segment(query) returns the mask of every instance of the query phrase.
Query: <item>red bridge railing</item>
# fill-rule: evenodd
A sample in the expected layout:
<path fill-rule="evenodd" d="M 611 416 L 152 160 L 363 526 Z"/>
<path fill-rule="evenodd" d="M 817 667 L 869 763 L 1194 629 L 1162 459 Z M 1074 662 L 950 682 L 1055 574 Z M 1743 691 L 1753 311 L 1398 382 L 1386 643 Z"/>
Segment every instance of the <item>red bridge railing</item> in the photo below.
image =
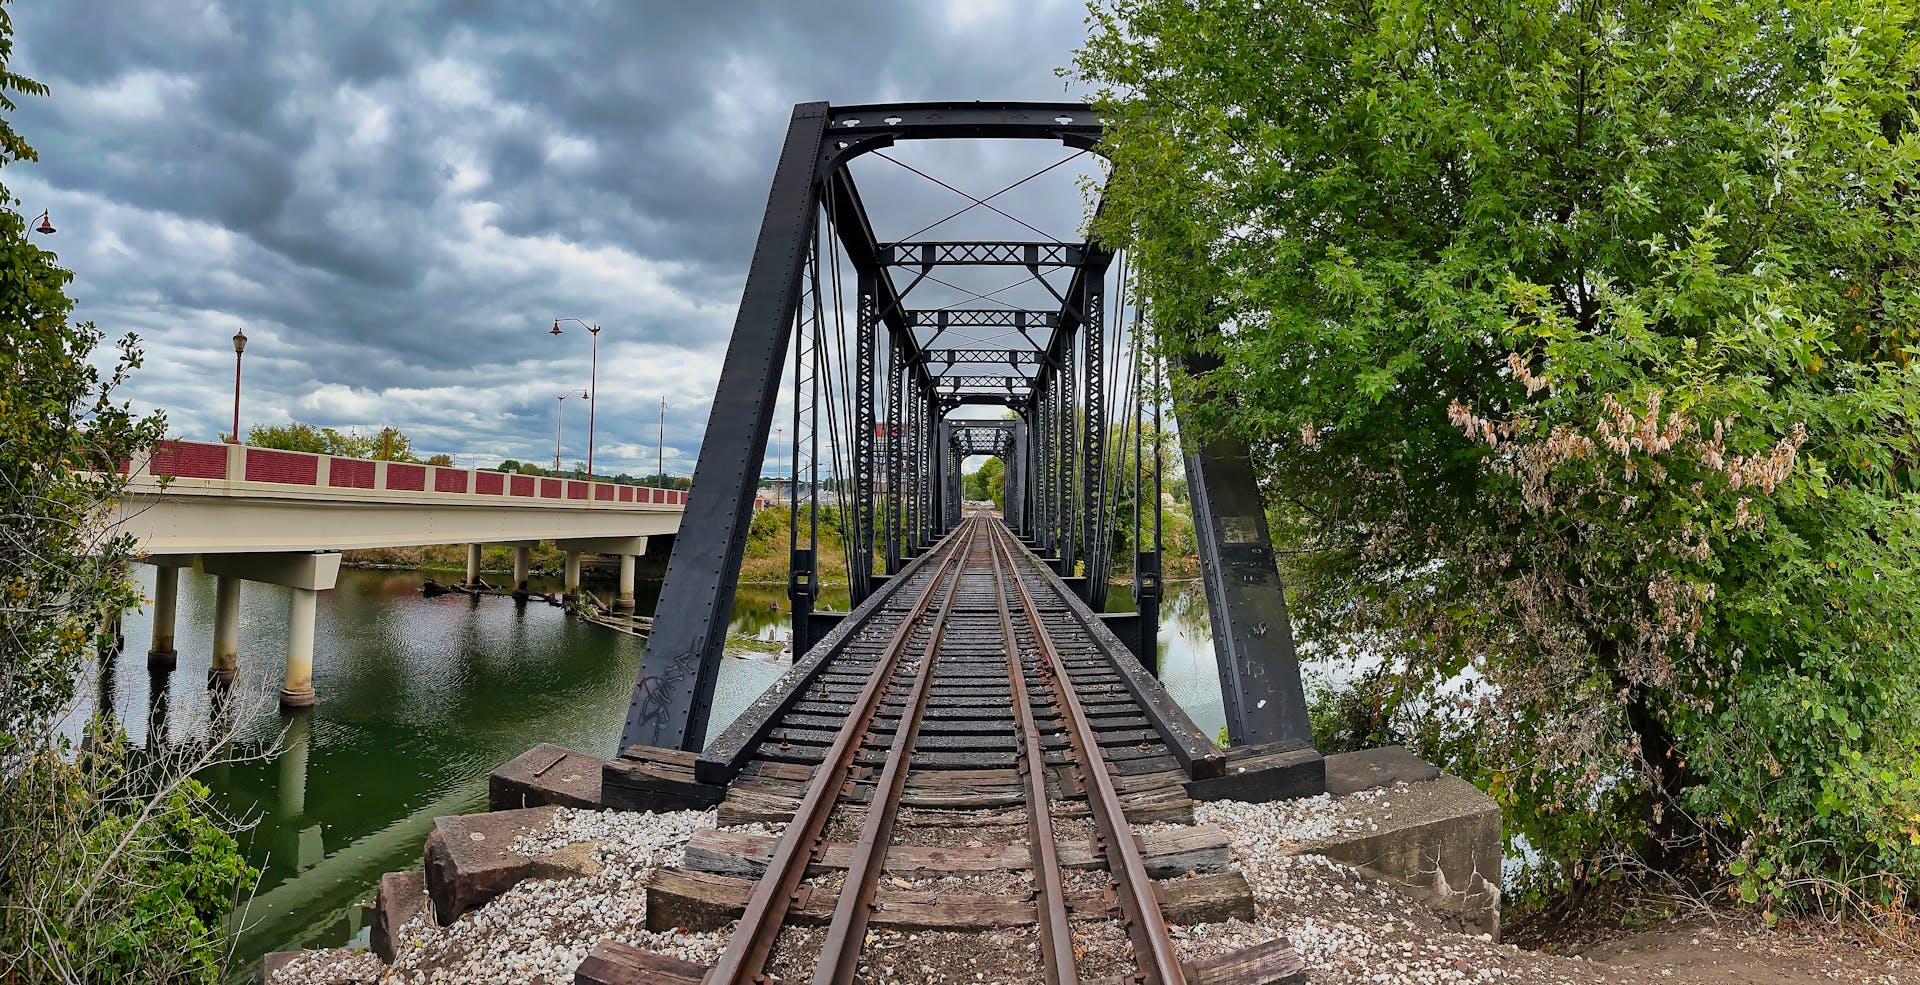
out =
<path fill-rule="evenodd" d="M 598 507 L 684 506 L 686 492 L 617 483 L 534 476 L 410 463 L 376 461 L 219 443 L 168 440 L 158 443 L 138 475 L 206 480 L 241 481 L 330 490 L 388 491 L 495 502 L 522 500 L 554 500 Z"/>

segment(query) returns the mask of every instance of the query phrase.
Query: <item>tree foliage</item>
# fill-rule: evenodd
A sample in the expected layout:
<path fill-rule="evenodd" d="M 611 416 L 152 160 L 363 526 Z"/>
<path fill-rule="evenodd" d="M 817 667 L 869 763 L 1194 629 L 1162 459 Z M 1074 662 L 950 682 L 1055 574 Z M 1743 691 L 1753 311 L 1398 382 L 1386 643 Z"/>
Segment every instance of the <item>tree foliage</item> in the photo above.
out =
<path fill-rule="evenodd" d="M 283 425 L 253 425 L 248 428 L 247 443 L 251 446 L 354 458 L 413 463 L 421 462 L 412 451 L 412 439 L 397 427 L 384 426 L 370 436 L 293 421 Z M 428 459 L 425 464 L 453 464 L 451 456 L 442 454 Z"/>
<path fill-rule="evenodd" d="M 97 713 L 79 750 L 61 733 L 105 623 L 140 601 L 127 576 L 133 544 L 110 531 L 111 499 L 125 481 L 121 470 L 163 434 L 163 420 L 136 415 L 112 393 L 141 362 L 135 339 L 128 335 L 110 352 L 96 354 L 104 335 L 93 324 L 69 322 L 73 304 L 64 291 L 72 276 L 33 242 L 16 200 L 0 187 L 0 467 L 0 982 L 215 981 L 233 895 L 251 878 L 231 837 L 204 817 L 204 791 L 181 769 L 129 769 L 117 723 Z M 0 111 L 14 111 L 11 94 L 43 95 L 45 88 L 6 69 L 11 52 L 11 20 L 0 2 Z M 35 158 L 32 149 L 0 117 L 0 165 Z"/>
<path fill-rule="evenodd" d="M 1330 5 L 1283 0 L 1254 5 L 1121 0 L 1097 6 L 1078 72 L 1102 90 L 1115 169 L 1096 232 L 1130 250 L 1163 344 L 1197 370 L 1178 381 L 1196 409 L 1182 425 L 1232 429 L 1254 443 L 1280 537 L 1304 552 L 1295 574 L 1301 635 L 1328 653 L 1351 643 L 1386 657 L 1401 715 L 1450 718 L 1444 751 L 1507 806 L 1510 824 L 1578 880 L 1596 855 L 1620 850 L 1665 869 L 1707 864 L 1746 899 L 1835 891 L 1882 904 L 1912 897 L 1920 863 L 1920 597 L 1916 589 L 1920 379 L 1910 361 L 1920 306 L 1920 230 L 1913 193 L 1919 159 L 1920 9 L 1854 0 L 1620 4 L 1588 0 L 1384 0 Z"/>
<path fill-rule="evenodd" d="M 1004 508 L 1005 488 L 1005 463 L 997 456 L 988 456 L 977 471 L 963 475 L 964 499 L 977 502 L 991 501 L 997 508 Z"/>

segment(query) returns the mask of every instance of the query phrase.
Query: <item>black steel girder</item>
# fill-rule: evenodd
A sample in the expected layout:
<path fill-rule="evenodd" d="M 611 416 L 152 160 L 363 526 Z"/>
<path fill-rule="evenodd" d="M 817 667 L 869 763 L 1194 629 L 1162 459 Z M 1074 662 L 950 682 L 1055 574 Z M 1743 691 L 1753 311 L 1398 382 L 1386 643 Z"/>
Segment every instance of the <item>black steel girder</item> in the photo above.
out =
<path fill-rule="evenodd" d="M 715 680 L 723 649 L 772 416 L 819 201 L 820 147 L 828 128 L 829 104 L 819 102 L 796 105 L 774 176 L 761 229 L 719 379 L 688 498 L 663 583 L 657 611 L 674 615 L 656 624 L 642 657 L 623 732 L 621 748 L 636 744 L 696 750 L 704 745 Z"/>
<path fill-rule="evenodd" d="M 998 363 L 1010 365 L 1035 365 L 1041 361 L 1041 351 L 1033 349 L 999 349 L 974 348 L 970 349 L 929 349 L 922 352 L 921 357 L 926 363 L 950 366 L 956 364 Z"/>
<path fill-rule="evenodd" d="M 1059 323 L 1059 312 L 1045 310 L 952 308 L 948 309 L 908 309 L 905 313 L 907 326 L 918 328 L 929 328 L 943 330 L 949 328 L 984 327 L 1023 329 L 1054 329 Z"/>
<path fill-rule="evenodd" d="M 1085 249 L 1081 244 L 1038 242 L 996 242 L 945 241 L 885 244 L 878 251 L 882 265 L 928 267 L 936 265 L 960 266 L 1073 267 L 1084 263 Z"/>

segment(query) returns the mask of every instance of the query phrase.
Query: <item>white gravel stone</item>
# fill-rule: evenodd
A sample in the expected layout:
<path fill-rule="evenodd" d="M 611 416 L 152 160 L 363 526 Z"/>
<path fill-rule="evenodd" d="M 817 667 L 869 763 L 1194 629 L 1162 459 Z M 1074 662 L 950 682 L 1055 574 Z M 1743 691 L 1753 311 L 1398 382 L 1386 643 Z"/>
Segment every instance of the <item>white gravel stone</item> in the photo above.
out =
<path fill-rule="evenodd" d="M 646 931 L 646 880 L 654 866 L 678 863 L 693 832 L 716 826 L 714 811 L 647 813 L 588 811 L 562 808 L 554 814 L 552 832 L 523 835 L 512 846 L 516 852 L 538 854 L 581 843 L 592 843 L 591 857 L 602 866 L 598 875 L 579 879 L 526 881 L 443 929 L 428 918 L 417 919 L 395 933 L 396 961 L 387 968 L 368 952 L 317 952 L 345 965 L 355 975 L 337 980 L 370 983 L 474 983 L 478 985 L 569 985 L 580 962 L 598 941 L 609 939 L 703 964 L 716 960 L 726 940 L 720 934 Z M 733 829 L 773 835 L 778 831 L 762 824 Z M 309 982 L 317 979 L 281 974 L 275 982 Z M 314 970 L 303 964 L 301 976 Z M 345 955 L 356 955 L 349 966 Z"/>
<path fill-rule="evenodd" d="M 1390 810 L 1395 788 L 1384 788 L 1338 798 L 1326 796 L 1264 804 L 1225 801 L 1196 804 L 1196 820 L 1221 826 L 1232 839 L 1232 863 L 1246 876 L 1256 898 L 1256 921 L 1174 928 L 1173 936 L 1190 955 L 1247 947 L 1275 936 L 1285 937 L 1302 957 L 1313 985 L 1426 985 L 1430 983 L 1507 982 L 1534 985 L 1596 985 L 1637 981 L 1580 959 L 1544 955 L 1449 930 L 1431 912 L 1396 889 L 1321 856 L 1296 854 L 1302 846 L 1321 839 L 1364 831 L 1368 824 L 1357 809 Z"/>

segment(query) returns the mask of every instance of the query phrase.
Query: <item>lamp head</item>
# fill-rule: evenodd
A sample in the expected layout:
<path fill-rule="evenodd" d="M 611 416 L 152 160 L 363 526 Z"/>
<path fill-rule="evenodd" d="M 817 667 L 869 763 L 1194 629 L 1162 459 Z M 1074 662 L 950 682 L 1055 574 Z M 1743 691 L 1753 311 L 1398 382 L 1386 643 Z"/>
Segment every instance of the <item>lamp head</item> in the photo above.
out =
<path fill-rule="evenodd" d="M 243 353 L 248 340 L 243 329 L 237 331 L 232 338 L 233 348 L 237 355 Z"/>
<path fill-rule="evenodd" d="M 39 224 L 36 228 L 36 231 L 45 235 L 50 235 L 56 232 L 56 229 L 51 225 L 48 211 L 43 211 L 39 217 Z"/>
<path fill-rule="evenodd" d="M 557 319 L 553 323 L 551 330 L 549 334 L 556 336 L 562 334 L 562 330 Z"/>

